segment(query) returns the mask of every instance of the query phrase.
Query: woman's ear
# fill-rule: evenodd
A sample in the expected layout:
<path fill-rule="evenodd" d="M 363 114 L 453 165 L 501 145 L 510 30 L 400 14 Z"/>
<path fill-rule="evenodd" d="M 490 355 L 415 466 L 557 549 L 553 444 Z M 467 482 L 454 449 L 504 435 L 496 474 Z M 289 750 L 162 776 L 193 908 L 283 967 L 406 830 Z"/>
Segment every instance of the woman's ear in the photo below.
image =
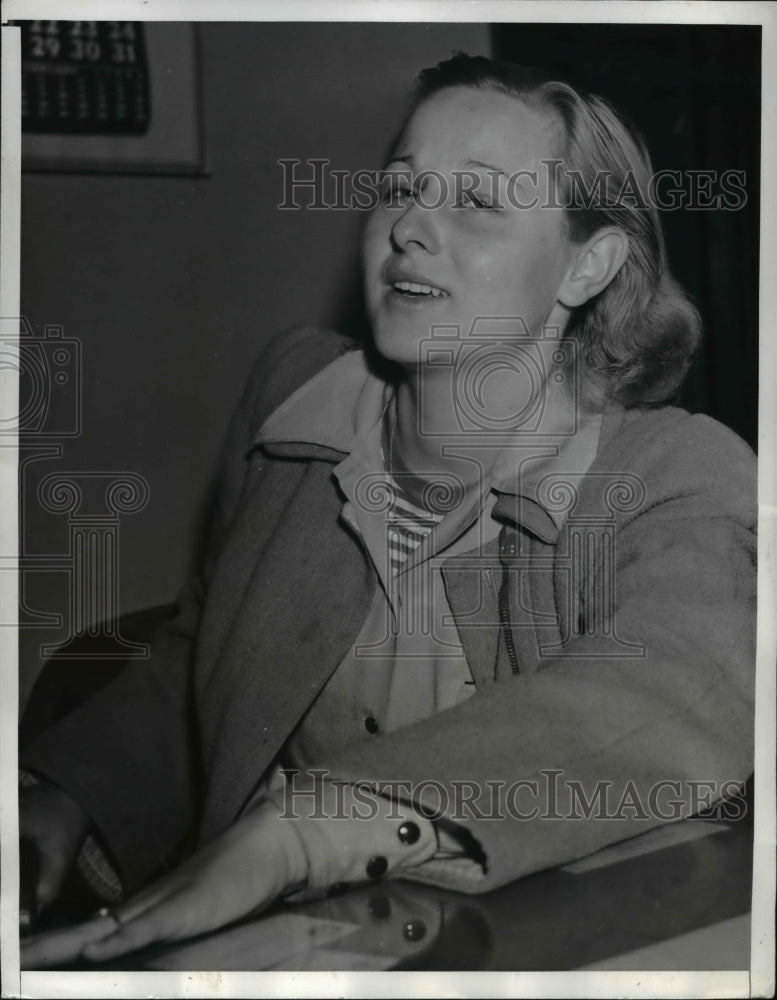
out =
<path fill-rule="evenodd" d="M 585 243 L 578 246 L 559 290 L 558 300 L 566 307 L 571 308 L 579 306 L 603 290 L 611 282 L 625 262 L 629 249 L 629 241 L 627 235 L 619 228 L 609 228 L 596 231 Z"/>

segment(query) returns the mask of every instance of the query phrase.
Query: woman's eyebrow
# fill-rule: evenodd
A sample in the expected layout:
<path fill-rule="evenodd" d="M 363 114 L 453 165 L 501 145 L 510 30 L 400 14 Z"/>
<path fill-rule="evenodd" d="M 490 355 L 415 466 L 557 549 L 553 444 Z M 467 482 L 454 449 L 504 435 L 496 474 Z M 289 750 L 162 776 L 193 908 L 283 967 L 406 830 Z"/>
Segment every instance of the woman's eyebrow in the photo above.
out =
<path fill-rule="evenodd" d="M 505 174 L 505 171 L 501 168 L 491 164 L 478 160 L 472 159 L 465 161 L 465 166 L 474 166 L 488 169 L 489 170 L 501 174 Z"/>
<path fill-rule="evenodd" d="M 385 170 L 393 163 L 406 163 L 412 167 L 414 160 L 413 154 L 393 154 L 392 152 L 382 169 Z"/>
<path fill-rule="evenodd" d="M 506 175 L 506 171 L 500 167 L 477 159 L 469 159 L 464 162 L 464 166 L 483 168 L 495 173 L 502 175 Z M 385 170 L 393 164 L 404 163 L 412 167 L 414 163 L 414 156 L 411 154 L 391 154 L 382 169 Z"/>

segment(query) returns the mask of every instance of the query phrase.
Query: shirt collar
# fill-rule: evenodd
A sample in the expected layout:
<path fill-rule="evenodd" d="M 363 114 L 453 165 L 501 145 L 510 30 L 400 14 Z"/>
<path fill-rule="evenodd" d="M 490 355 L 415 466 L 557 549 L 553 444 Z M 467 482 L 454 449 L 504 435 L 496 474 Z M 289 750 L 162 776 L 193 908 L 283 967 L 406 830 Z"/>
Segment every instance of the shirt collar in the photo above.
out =
<path fill-rule="evenodd" d="M 562 383 L 551 381 L 547 385 L 543 409 L 535 426 L 529 432 L 518 434 L 506 448 L 494 472 L 492 483 L 494 490 L 499 494 L 493 513 L 497 519 L 509 520 L 529 528 L 544 541 L 554 542 L 565 523 L 581 479 L 591 466 L 598 452 L 604 410 L 594 408 L 571 395 Z"/>
<path fill-rule="evenodd" d="M 557 384 L 550 381 L 543 410 L 533 430 L 515 438 L 515 445 L 508 445 L 492 474 L 491 485 L 497 495 L 493 516 L 526 526 L 546 542 L 556 540 L 569 512 L 564 498 L 576 492 L 575 487 L 597 456 L 603 412 L 582 408 Z M 364 352 L 357 350 L 344 354 L 295 391 L 265 420 L 254 441 L 276 454 L 340 460 L 354 452 L 365 437 L 380 433 L 380 424 L 394 388 L 370 371 Z"/>

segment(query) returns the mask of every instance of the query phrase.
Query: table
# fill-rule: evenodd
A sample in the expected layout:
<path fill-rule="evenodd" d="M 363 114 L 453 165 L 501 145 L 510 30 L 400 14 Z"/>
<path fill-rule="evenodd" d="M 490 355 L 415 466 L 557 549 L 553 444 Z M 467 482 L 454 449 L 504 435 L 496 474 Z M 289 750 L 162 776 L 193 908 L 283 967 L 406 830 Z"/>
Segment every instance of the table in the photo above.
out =
<path fill-rule="evenodd" d="M 673 969 L 695 971 L 749 968 L 749 920 L 752 874 L 752 826 L 746 821 L 724 823 L 689 819 L 624 842 L 568 866 L 534 875 L 483 896 L 468 896 L 397 879 L 360 887 L 314 902 L 282 906 L 257 919 L 183 945 L 149 950 L 106 967 L 128 970 L 381 970 L 385 969 L 480 970 Z"/>

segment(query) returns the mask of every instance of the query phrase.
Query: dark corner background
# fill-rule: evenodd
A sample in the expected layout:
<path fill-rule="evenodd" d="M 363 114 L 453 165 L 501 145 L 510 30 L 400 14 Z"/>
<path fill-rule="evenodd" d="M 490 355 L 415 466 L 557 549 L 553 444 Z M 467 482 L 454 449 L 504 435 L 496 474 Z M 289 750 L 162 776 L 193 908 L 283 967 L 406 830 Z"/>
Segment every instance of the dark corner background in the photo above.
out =
<path fill-rule="evenodd" d="M 328 158 L 333 169 L 377 168 L 402 118 L 416 72 L 460 50 L 531 63 L 561 75 L 619 104 L 643 130 L 657 169 L 743 169 L 747 177 L 748 204 L 738 212 L 664 212 L 663 217 L 673 270 L 701 307 L 707 332 L 705 347 L 683 393 L 683 405 L 712 414 L 755 445 L 757 417 L 760 28 L 688 26 L 282 23 L 209 23 L 198 25 L 199 67 L 207 177 L 23 173 L 22 190 L 22 310 L 38 336 L 51 323 L 81 343 L 83 430 L 54 457 L 39 456 L 25 471 L 23 537 L 36 571 L 22 574 L 21 587 L 30 627 L 20 629 L 22 705 L 41 664 L 41 644 L 65 641 L 72 623 L 67 517 L 43 510 L 36 490 L 49 473 L 132 471 L 147 480 L 151 499 L 141 511 L 122 517 L 118 539 L 119 611 L 125 613 L 170 601 L 195 562 L 227 422 L 255 356 L 272 335 L 295 322 L 311 322 L 363 334 L 358 256 L 360 212 L 278 212 L 283 193 L 279 157 Z"/>
<path fill-rule="evenodd" d="M 661 215 L 672 271 L 701 310 L 705 333 L 703 347 L 683 389 L 680 401 L 689 410 L 706 412 L 735 430 L 755 449 L 757 443 L 761 73 L 761 26 L 577 24 L 494 25 L 492 28 L 494 55 L 499 58 L 535 65 L 614 103 L 635 123 L 645 137 L 655 170 L 740 170 L 745 172 L 747 203 L 735 211 L 663 211 Z"/>

